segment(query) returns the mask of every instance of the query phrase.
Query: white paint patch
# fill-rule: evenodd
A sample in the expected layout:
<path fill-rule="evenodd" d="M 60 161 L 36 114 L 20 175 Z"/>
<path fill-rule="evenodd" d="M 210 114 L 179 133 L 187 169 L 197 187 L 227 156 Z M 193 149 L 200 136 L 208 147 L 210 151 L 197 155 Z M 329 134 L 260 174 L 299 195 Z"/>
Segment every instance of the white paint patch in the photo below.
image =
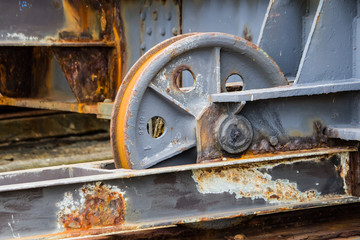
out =
<path fill-rule="evenodd" d="M 21 33 L 7 33 L 7 36 L 5 36 L 9 39 L 19 40 L 24 41 L 37 41 L 39 38 L 35 36 L 26 36 L 25 34 Z"/>
<path fill-rule="evenodd" d="M 14 238 L 20 238 L 20 234 L 18 232 L 17 234 L 15 233 L 11 223 L 9 221 L 8 224 L 11 230 L 13 237 Z"/>
<path fill-rule="evenodd" d="M 261 172 L 257 167 L 246 167 L 242 168 L 231 168 L 200 170 L 194 170 L 192 177 L 197 184 L 197 188 L 200 193 L 207 194 L 213 193 L 218 194 L 227 192 L 231 194 L 235 194 L 235 199 L 246 198 L 251 198 L 252 200 L 259 199 L 263 199 L 269 203 L 277 203 L 284 202 L 288 203 L 305 202 L 316 200 L 321 200 L 321 198 L 326 198 L 326 196 L 320 196 L 320 193 L 315 190 L 311 190 L 303 192 L 297 189 L 297 184 L 285 179 L 280 179 L 272 180 L 272 178 L 269 174 Z M 262 166 L 261 169 L 267 168 L 266 166 Z"/>

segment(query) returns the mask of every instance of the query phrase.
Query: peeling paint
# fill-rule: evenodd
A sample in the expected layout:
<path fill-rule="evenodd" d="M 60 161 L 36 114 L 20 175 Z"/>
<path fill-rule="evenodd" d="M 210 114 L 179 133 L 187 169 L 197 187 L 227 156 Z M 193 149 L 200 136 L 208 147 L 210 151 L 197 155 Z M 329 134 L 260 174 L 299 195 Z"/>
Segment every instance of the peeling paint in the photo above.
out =
<path fill-rule="evenodd" d="M 10 39 L 14 39 L 24 41 L 38 41 L 39 39 L 39 37 L 33 36 L 26 36 L 25 34 L 21 33 L 7 33 L 6 37 Z"/>
<path fill-rule="evenodd" d="M 197 184 L 197 188 L 200 193 L 207 194 L 218 194 L 227 192 L 231 194 L 234 194 L 236 199 L 246 198 L 257 199 L 262 199 L 271 204 L 278 203 L 292 203 L 317 201 L 335 197 L 341 197 L 340 195 L 330 194 L 325 195 L 315 189 L 311 189 L 304 191 L 300 191 L 299 188 L 298 183 L 289 181 L 288 179 L 275 179 L 267 172 L 280 164 L 292 164 L 304 161 L 303 159 L 291 162 L 283 162 L 272 164 L 263 165 L 255 164 L 239 167 L 224 167 L 200 170 L 193 170 L 193 179 Z M 346 191 L 347 187 L 344 178 L 349 170 L 348 161 L 348 154 L 345 153 L 341 155 L 341 162 L 339 166 L 334 166 L 335 170 L 340 174 L 344 182 L 344 190 Z M 319 183 L 314 183 L 315 186 L 319 186 Z M 339 167 L 342 169 L 339 171 Z"/>
<path fill-rule="evenodd" d="M 78 192 L 78 196 L 74 196 L 72 192 L 66 192 L 63 199 L 55 205 L 59 208 L 58 217 L 58 228 L 63 229 L 64 228 L 68 230 L 73 229 L 87 229 L 97 227 L 120 225 L 124 222 L 125 201 L 123 197 L 123 193 L 115 186 L 106 185 L 101 182 L 97 182 L 96 184 L 89 184 L 84 186 L 76 192 Z"/>
<path fill-rule="evenodd" d="M 344 179 L 346 179 L 347 175 L 348 174 L 350 170 L 349 161 L 349 154 L 345 153 L 339 153 L 339 155 L 341 159 L 341 163 L 340 176 Z M 344 188 L 346 192 L 348 192 L 349 188 L 345 180 L 344 183 Z"/>

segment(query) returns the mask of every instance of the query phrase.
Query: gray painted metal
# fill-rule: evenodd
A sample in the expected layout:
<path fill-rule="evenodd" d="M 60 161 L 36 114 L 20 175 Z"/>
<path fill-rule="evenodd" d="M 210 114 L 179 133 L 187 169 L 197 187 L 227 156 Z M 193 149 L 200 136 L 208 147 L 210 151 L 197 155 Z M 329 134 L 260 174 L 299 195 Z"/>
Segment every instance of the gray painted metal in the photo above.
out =
<path fill-rule="evenodd" d="M 2 1 L 0 11 L 0 40 L 2 45 L 6 42 L 26 44 L 31 42 L 35 43 L 39 43 L 42 41 L 51 41 L 50 36 L 54 39 L 58 39 L 58 30 L 62 28 L 65 24 L 65 13 L 63 9 L 63 1 L 54 0 L 56 1 L 16 1 L 16 5 L 13 1 Z"/>
<path fill-rule="evenodd" d="M 351 141 L 355 140 L 356 141 L 360 141 L 360 127 L 359 125 L 355 126 L 348 125 L 344 127 L 338 126 L 328 126 L 326 129 L 327 135 L 332 138 L 339 138 L 345 140 Z"/>
<path fill-rule="evenodd" d="M 332 82 L 326 82 L 319 84 L 296 84 L 289 86 L 261 89 L 248 90 L 237 92 L 212 94 L 210 98 L 211 98 L 212 102 L 232 102 L 251 101 L 255 101 L 267 99 L 283 98 L 288 97 L 304 96 L 308 96 L 326 94 L 339 92 L 356 91 L 360 91 L 360 79 L 348 79 L 340 81 Z"/>
<path fill-rule="evenodd" d="M 208 32 L 222 32 L 245 38 L 255 43 L 256 43 L 261 33 L 261 29 L 265 14 L 270 1 L 264 0 L 253 0 L 249 1 L 243 0 L 234 0 L 219 1 L 215 0 L 201 1 L 192 1 L 186 0 L 182 2 L 182 27 L 183 33 Z"/>
<path fill-rule="evenodd" d="M 288 84 L 286 80 L 274 62 L 262 51 L 258 51 L 255 45 L 250 44 L 244 40 L 228 34 L 212 33 L 201 33 L 183 38 L 164 49 L 160 55 L 151 60 L 151 64 L 147 66 L 136 81 L 135 85 L 131 90 L 132 99 L 128 104 L 126 121 L 128 128 L 121 130 L 126 132 L 127 138 L 126 143 L 129 159 L 133 168 L 138 169 L 147 168 L 164 160 L 180 154 L 186 150 L 196 146 L 196 120 L 210 103 L 209 98 L 210 94 L 219 93 L 225 88 L 224 84 L 226 79 L 237 69 L 244 78 L 244 89 L 253 89 L 279 86 Z M 165 131 L 162 137 L 152 138 L 146 131 L 147 123 L 153 116 L 161 116 L 165 121 Z M 174 87 L 176 73 L 180 73 L 184 69 L 190 70 L 194 78 L 194 87 L 184 90 Z M 125 82 L 131 81 L 132 75 L 130 74 L 125 77 Z M 113 114 L 116 118 L 118 112 L 114 111 Z M 117 121 L 112 121 L 113 125 L 117 125 Z M 139 62 L 145 62 L 140 57 Z M 115 101 L 121 101 L 120 97 Z"/>
<path fill-rule="evenodd" d="M 270 1 L 270 5 L 267 11 L 263 29 L 261 33 L 261 37 L 256 44 L 269 54 L 279 66 L 286 77 L 295 77 L 303 50 L 303 48 L 310 30 L 309 23 L 312 23 L 317 6 L 316 1 L 282 0 L 284 1 Z"/>
<path fill-rule="evenodd" d="M 349 150 L 328 150 L 320 152 L 311 152 L 254 159 L 243 161 L 233 161 L 144 170 L 116 170 L 94 169 L 90 164 L 39 169 L 0 174 L 0 238 L 31 237 L 48 234 L 43 238 L 62 239 L 68 236 L 106 234 L 134 229 L 145 229 L 150 227 L 204 221 L 212 221 L 240 216 L 290 210 L 313 206 L 358 202 L 360 198 L 352 197 L 348 190 L 351 186 L 345 180 L 349 167 Z M 125 202 L 123 213 L 123 222 L 101 222 L 99 226 L 90 220 L 93 213 L 100 218 L 109 211 L 116 215 L 118 206 L 115 201 L 108 205 L 102 197 L 110 190 L 111 196 L 121 194 Z M 81 214 L 85 214 L 93 225 L 87 225 L 86 219 L 77 223 L 76 217 L 81 218 Z M 95 209 L 87 204 L 94 198 Z M 87 230 L 78 231 L 79 227 Z M 71 218 L 72 224 L 67 223 Z M 268 188 L 275 188 L 273 192 Z M 103 213 L 97 209 L 104 209 Z"/>
<path fill-rule="evenodd" d="M 126 71 L 146 52 L 159 43 L 181 33 L 180 10 L 180 6 L 178 1 L 144 1 L 122 0 L 120 3 L 120 7 L 121 20 L 123 20 L 124 35 L 126 43 L 126 47 L 125 51 L 126 57 Z"/>
<path fill-rule="evenodd" d="M 305 1 L 286 0 L 278 1 L 138 1 L 122 0 L 116 8 L 123 24 L 124 61 L 126 70 L 148 49 L 173 35 L 198 31 L 219 31 L 233 34 L 258 43 L 277 63 L 272 62 L 265 52 L 248 42 L 229 35 L 217 34 L 201 34 L 186 37 L 172 44 L 145 69 L 133 90 L 133 101 L 129 103 L 128 134 L 127 144 L 135 168 L 146 168 L 165 160 L 195 163 L 197 139 L 196 122 L 211 104 L 234 113 L 243 115 L 252 125 L 254 137 L 250 147 L 251 151 L 272 152 L 287 145 L 291 151 L 301 144 L 308 150 L 331 138 L 350 140 L 360 140 L 359 126 L 360 120 L 359 93 L 360 45 L 359 28 L 360 1 L 315 0 Z M 349 154 L 346 150 L 336 151 L 285 154 L 241 160 L 143 170 L 105 170 L 84 166 L 51 168 L 0 174 L 0 238 L 24 237 L 45 234 L 58 234 L 55 238 L 66 237 L 65 229 L 75 233 L 78 227 L 111 232 L 165 225 L 236 217 L 242 215 L 276 212 L 285 207 L 289 209 L 360 201 L 351 195 L 346 178 L 349 171 Z M 0 10 L 0 46 L 37 46 L 62 45 L 51 41 L 59 39 L 59 30 L 66 29 L 65 1 L 16 2 L 4 1 Z M 117 209 L 119 198 L 107 205 L 85 204 L 94 189 L 111 192 L 109 196 L 124 196 L 126 208 Z M 184 66 L 193 73 L 196 84 L 188 89 L 173 89 L 171 80 L 176 69 Z M 115 222 L 76 222 L 78 214 L 90 214 L 89 206 L 99 216 L 98 207 L 107 207 L 111 214 L 105 215 L 104 220 L 125 212 Z M 158 115 L 165 119 L 166 126 L 164 135 L 156 140 L 146 133 L 148 119 Z M 233 73 L 240 75 L 244 83 L 242 92 L 226 92 L 225 81 Z M 108 116 L 112 103 L 101 103 L 99 107 L 100 116 Z M 280 70 L 289 78 L 296 77 L 294 85 L 279 87 L 288 84 Z M 101 20 L 92 26 L 101 29 Z M 102 43 L 91 42 L 86 46 L 95 46 Z M 82 42 L 66 44 L 82 46 Z M 289 193 L 290 198 L 280 193 Z M 9 25 L 9 15 L 13 24 Z"/>
<path fill-rule="evenodd" d="M 353 22 L 357 14 L 357 1 L 352 1 L 320 0 L 315 18 L 314 19 L 311 31 L 308 38 L 299 67 L 295 82 L 298 83 L 311 83 L 332 80 L 347 79 L 352 77 L 353 73 L 353 60 L 352 56 L 353 50 Z"/>

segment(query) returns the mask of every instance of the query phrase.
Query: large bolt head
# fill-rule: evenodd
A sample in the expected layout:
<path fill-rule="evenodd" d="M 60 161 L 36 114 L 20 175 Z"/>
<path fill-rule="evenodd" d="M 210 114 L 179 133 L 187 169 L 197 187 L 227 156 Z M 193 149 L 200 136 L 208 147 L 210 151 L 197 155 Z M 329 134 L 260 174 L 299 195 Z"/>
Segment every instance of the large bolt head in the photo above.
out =
<path fill-rule="evenodd" d="M 234 115 L 236 116 L 231 116 L 222 121 L 218 130 L 218 140 L 220 145 L 222 149 L 229 153 L 233 154 L 237 154 L 242 152 L 246 150 L 250 145 L 252 141 L 253 137 L 253 130 L 250 122 L 244 117 L 240 115 Z"/>

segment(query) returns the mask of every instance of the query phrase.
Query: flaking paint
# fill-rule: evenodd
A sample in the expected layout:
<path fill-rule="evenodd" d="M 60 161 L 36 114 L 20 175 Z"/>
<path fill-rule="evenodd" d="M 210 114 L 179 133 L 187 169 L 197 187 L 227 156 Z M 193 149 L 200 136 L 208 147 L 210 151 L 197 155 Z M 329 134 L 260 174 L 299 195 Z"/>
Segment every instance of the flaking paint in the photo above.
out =
<path fill-rule="evenodd" d="M 293 164 L 300 161 L 310 161 L 308 160 L 296 160 L 296 161 L 262 165 L 254 164 L 237 167 L 223 167 L 208 169 L 193 170 L 193 174 L 192 177 L 197 184 L 197 189 L 200 193 L 207 194 L 219 194 L 227 192 L 231 194 L 234 194 L 236 199 L 245 198 L 258 199 L 262 199 L 271 204 L 280 203 L 291 203 L 319 201 L 331 198 L 341 197 L 341 195 L 331 194 L 325 195 L 315 189 L 311 189 L 304 191 L 300 191 L 298 187 L 298 183 L 289 181 L 288 179 L 275 179 L 263 169 L 269 170 L 281 164 Z M 349 169 L 348 162 L 348 153 L 340 154 L 340 172 L 338 166 L 334 165 L 335 170 L 339 173 L 344 182 L 344 187 L 345 193 L 348 188 L 344 179 Z M 311 161 L 316 161 L 316 159 L 312 159 Z"/>

